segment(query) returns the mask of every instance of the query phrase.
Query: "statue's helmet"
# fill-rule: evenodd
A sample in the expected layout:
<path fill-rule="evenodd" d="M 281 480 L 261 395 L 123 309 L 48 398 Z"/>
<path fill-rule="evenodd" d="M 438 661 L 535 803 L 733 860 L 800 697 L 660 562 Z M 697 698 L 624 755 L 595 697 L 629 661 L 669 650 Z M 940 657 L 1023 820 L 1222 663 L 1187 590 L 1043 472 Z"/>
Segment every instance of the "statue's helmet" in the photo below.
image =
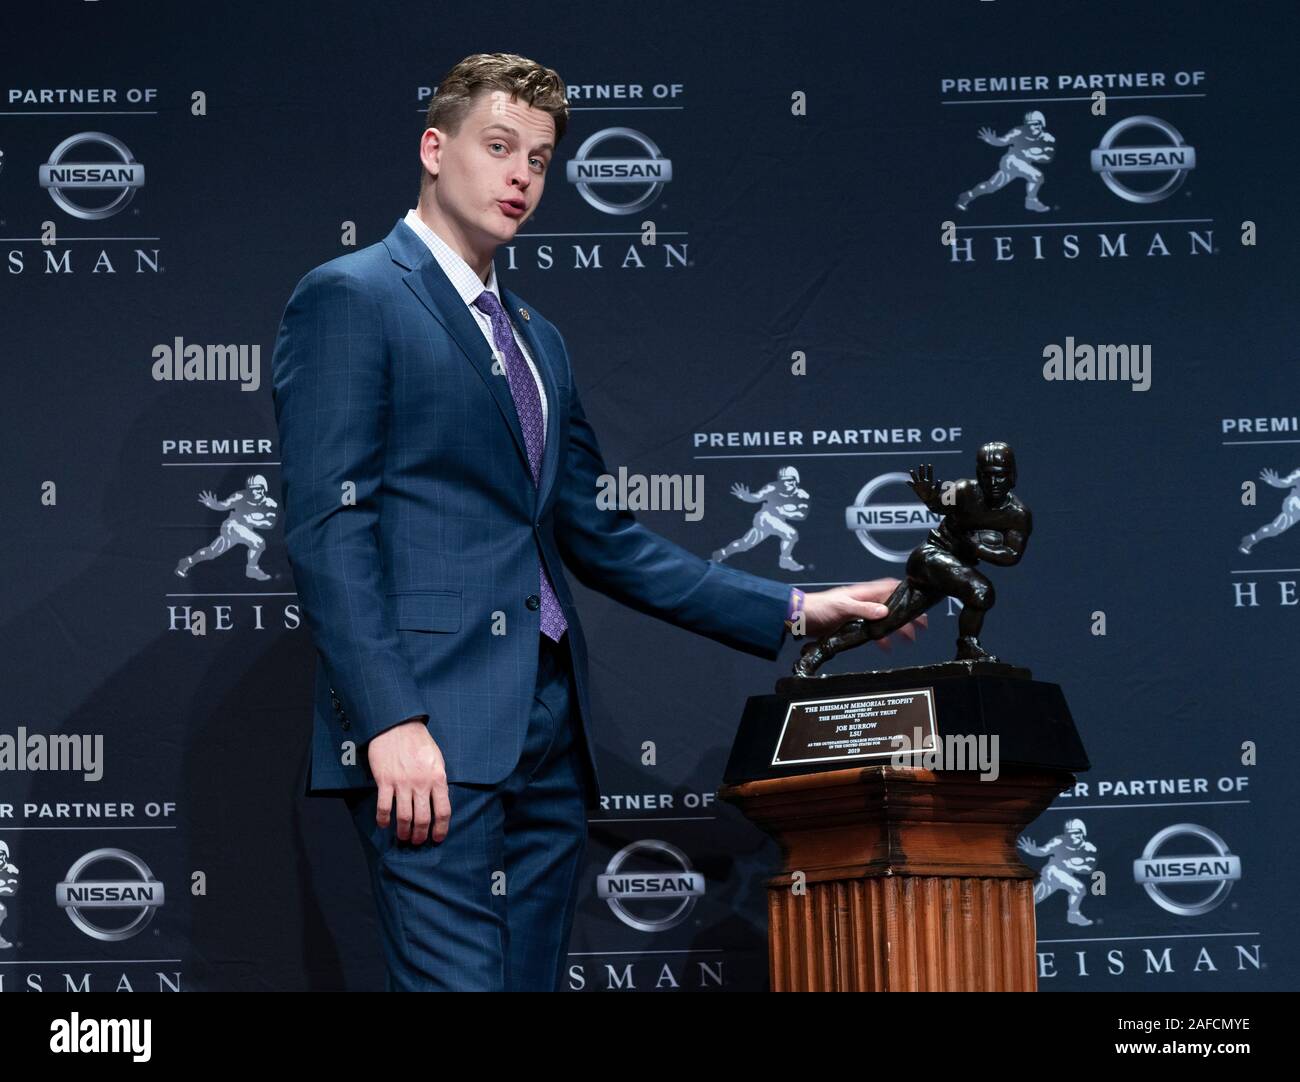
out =
<path fill-rule="evenodd" d="M 246 481 L 246 486 L 251 489 L 254 488 L 259 488 L 264 492 L 268 490 L 269 486 L 265 477 L 261 474 L 249 475 Z"/>
<path fill-rule="evenodd" d="M 1080 819 L 1074 818 L 1066 821 L 1064 828 L 1067 833 L 1076 831 L 1086 837 L 1087 832 L 1084 822 Z"/>
<path fill-rule="evenodd" d="M 1036 123 L 1041 127 L 1045 127 L 1046 122 L 1044 114 L 1040 111 L 1035 110 L 1027 112 L 1024 116 L 1024 123 L 1029 124 Z"/>
<path fill-rule="evenodd" d="M 1007 472 L 1008 488 L 1015 488 L 1017 473 L 1014 453 L 1008 444 L 997 441 L 983 444 L 977 452 L 977 470 L 982 474 L 986 472 L 989 467 L 999 467 Z"/>
<path fill-rule="evenodd" d="M 800 479 L 799 473 L 795 467 L 791 466 L 784 466 L 778 472 L 778 477 L 783 480 L 791 480 L 797 484 Z"/>

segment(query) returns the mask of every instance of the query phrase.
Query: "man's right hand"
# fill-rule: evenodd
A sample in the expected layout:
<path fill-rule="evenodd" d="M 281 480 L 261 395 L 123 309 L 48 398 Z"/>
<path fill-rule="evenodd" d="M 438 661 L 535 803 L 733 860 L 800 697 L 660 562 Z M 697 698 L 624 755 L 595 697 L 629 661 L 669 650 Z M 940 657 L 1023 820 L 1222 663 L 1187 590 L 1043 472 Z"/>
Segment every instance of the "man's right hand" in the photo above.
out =
<path fill-rule="evenodd" d="M 440 844 L 447 835 L 451 812 L 444 761 L 440 750 L 428 731 L 425 722 L 414 719 L 389 728 L 368 743 L 368 759 L 371 771 L 378 785 L 376 820 L 378 826 L 388 829 L 396 802 L 397 838 L 419 845 L 429 838 Z"/>

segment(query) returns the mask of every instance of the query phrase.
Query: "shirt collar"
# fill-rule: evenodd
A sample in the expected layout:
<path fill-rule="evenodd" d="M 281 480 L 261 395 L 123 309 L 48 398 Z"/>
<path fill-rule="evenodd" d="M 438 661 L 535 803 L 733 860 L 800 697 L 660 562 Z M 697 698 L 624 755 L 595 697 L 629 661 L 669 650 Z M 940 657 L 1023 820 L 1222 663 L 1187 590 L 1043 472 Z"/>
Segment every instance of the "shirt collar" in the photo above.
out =
<path fill-rule="evenodd" d="M 495 270 L 495 260 L 490 263 L 486 285 L 461 256 L 423 221 L 416 208 L 410 208 L 407 212 L 404 220 L 428 248 L 467 306 L 472 306 L 479 295 L 486 289 L 490 291 L 501 301 Z"/>

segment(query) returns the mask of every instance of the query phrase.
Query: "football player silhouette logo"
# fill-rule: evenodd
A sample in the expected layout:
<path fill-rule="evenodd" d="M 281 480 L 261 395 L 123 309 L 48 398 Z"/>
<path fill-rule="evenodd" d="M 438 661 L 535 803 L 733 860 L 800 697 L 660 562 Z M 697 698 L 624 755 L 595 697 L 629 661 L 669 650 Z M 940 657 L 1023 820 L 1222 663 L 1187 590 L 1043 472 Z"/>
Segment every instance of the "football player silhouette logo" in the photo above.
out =
<path fill-rule="evenodd" d="M 1067 895 L 1067 922 L 1082 926 L 1092 925 L 1092 921 L 1080 912 L 1080 906 L 1088 891 L 1082 879 L 1091 875 L 1096 865 L 1096 847 L 1086 840 L 1086 828 L 1082 820 L 1075 818 L 1065 822 L 1064 833 L 1051 839 L 1045 846 L 1038 846 L 1025 835 L 1017 839 L 1017 848 L 1030 855 L 1050 858 L 1040 871 L 1039 879 L 1034 888 L 1035 906 L 1057 891 L 1065 891 Z"/>
<path fill-rule="evenodd" d="M 1277 536 L 1294 526 L 1300 519 L 1300 468 L 1285 477 L 1280 477 L 1274 470 L 1267 468 L 1261 471 L 1261 479 L 1271 486 L 1277 488 L 1292 488 L 1284 500 L 1280 514 L 1269 523 L 1242 538 L 1238 548 L 1244 554 L 1249 554 L 1253 546 L 1260 540 Z"/>
<path fill-rule="evenodd" d="M 276 521 L 278 504 L 267 495 L 268 483 L 264 476 L 257 474 L 246 478 L 246 488 L 235 492 L 224 500 L 218 500 L 214 493 L 204 490 L 197 499 L 210 510 L 231 512 L 220 527 L 218 536 L 209 544 L 180 560 L 175 569 L 175 575 L 186 577 L 193 564 L 217 558 L 238 544 L 248 549 L 245 568 L 246 577 L 260 581 L 270 580 L 271 576 L 259 568 L 258 564 L 266 549 L 266 542 L 258 533 L 273 529 Z"/>
<path fill-rule="evenodd" d="M 8 845 L 0 839 L 0 899 L 13 896 L 18 891 L 20 870 L 10 862 L 10 853 Z M 4 904 L 0 900 L 0 925 L 2 925 L 7 915 L 7 910 Z M 0 949 L 8 949 L 13 947 L 12 943 L 0 935 Z"/>
<path fill-rule="evenodd" d="M 958 209 L 965 211 L 974 199 L 998 191 L 1017 179 L 1025 181 L 1025 209 L 1037 212 L 1045 212 L 1051 209 L 1037 198 L 1045 177 L 1039 167 L 1052 162 L 1055 151 L 1055 138 L 1045 130 L 1045 116 L 1037 110 L 1025 114 L 1023 124 L 998 137 L 989 127 L 979 129 L 978 138 L 992 146 L 1009 148 L 999 162 L 998 170 L 986 180 L 960 195 L 956 203 Z"/>
<path fill-rule="evenodd" d="M 755 493 L 742 484 L 733 484 L 730 491 L 738 498 L 749 503 L 761 503 L 762 507 L 754 515 L 750 529 L 744 535 L 712 553 L 711 560 L 721 563 L 733 554 L 750 550 L 769 537 L 779 537 L 779 567 L 792 571 L 805 571 L 805 565 L 798 563 L 793 556 L 793 549 L 799 538 L 798 530 L 790 523 L 802 521 L 807 518 L 809 493 L 800 487 L 799 472 L 792 466 L 784 466 L 779 471 L 776 481 L 769 483 Z"/>

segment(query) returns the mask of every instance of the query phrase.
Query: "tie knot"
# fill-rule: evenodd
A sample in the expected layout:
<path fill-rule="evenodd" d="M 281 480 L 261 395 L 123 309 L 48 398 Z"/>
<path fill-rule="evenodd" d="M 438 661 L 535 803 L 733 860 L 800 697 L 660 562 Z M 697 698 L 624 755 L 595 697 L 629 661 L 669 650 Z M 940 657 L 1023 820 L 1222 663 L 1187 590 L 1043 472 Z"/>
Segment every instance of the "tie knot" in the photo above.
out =
<path fill-rule="evenodd" d="M 485 289 L 474 300 L 474 305 L 491 317 L 495 317 L 499 313 L 504 311 L 496 295 L 491 290 Z"/>

